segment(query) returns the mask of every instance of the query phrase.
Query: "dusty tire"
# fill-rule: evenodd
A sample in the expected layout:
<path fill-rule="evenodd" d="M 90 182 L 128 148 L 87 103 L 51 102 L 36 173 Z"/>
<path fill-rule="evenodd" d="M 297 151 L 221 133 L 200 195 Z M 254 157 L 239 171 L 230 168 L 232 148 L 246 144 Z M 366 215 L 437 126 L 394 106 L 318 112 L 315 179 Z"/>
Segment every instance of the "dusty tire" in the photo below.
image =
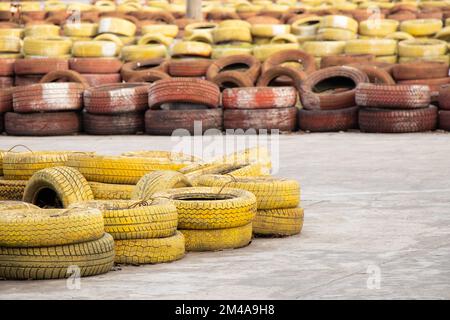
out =
<path fill-rule="evenodd" d="M 0 115 L 4 116 L 3 115 L 3 113 L 7 112 L 12 111 L 12 93 L 13 89 L 12 88 L 8 89 L 0 90 Z M 3 125 L 3 121 L 0 125 L 4 126 Z M 0 130 L 1 133 L 4 130 Z"/>
<path fill-rule="evenodd" d="M 439 121 L 438 128 L 442 130 L 449 131 L 450 131 L 450 111 L 444 110 L 440 110 L 439 113 Z"/>
<path fill-rule="evenodd" d="M 70 271 L 70 266 L 74 265 L 78 266 L 82 277 L 91 276 L 106 273 L 112 269 L 114 262 L 114 240 L 110 235 L 106 234 L 97 240 L 87 242 L 58 246 L 35 248 L 16 248 L 0 247 L 0 278 L 4 278 L 12 280 L 24 280 L 33 279 L 38 280 L 67 278 L 73 275 Z M 39 254 L 35 254 L 38 249 Z"/>
<path fill-rule="evenodd" d="M 439 99 L 438 97 L 439 107 L 440 109 L 449 110 L 450 110 L 450 85 L 442 85 L 439 91 Z"/>
<path fill-rule="evenodd" d="M 358 106 L 349 108 L 334 110 L 309 110 L 303 109 L 299 110 L 299 120 L 298 124 L 300 130 L 312 132 L 322 132 L 345 131 L 351 129 L 358 129 Z"/>
<path fill-rule="evenodd" d="M 367 76 L 364 72 L 352 67 L 343 66 L 341 67 L 333 67 L 319 70 L 311 74 L 300 86 L 300 95 L 303 107 L 309 110 L 328 110 L 346 108 L 356 105 L 355 98 L 356 87 L 361 83 L 370 82 Z M 314 88 L 319 84 L 325 81 L 334 79 L 335 78 L 345 78 L 350 80 L 355 86 L 343 92 L 335 92 L 324 94 L 318 94 L 314 92 Z M 333 88 L 333 82 L 329 85 Z"/>
<path fill-rule="evenodd" d="M 18 200 L 16 201 L 22 200 L 25 188 L 27 181 L 25 180 L 8 180 L 0 179 L 0 199 L 3 203 L 4 200 Z M 0 205 L 0 210 L 3 209 L 2 205 L 1 207 Z"/>
<path fill-rule="evenodd" d="M 171 199 L 177 209 L 179 215 L 178 226 L 179 229 L 196 229 L 194 230 L 230 228 L 242 226 L 251 222 L 255 215 L 256 211 L 256 199 L 254 195 L 247 191 L 239 189 L 229 188 L 187 187 L 168 190 L 154 194 L 154 198 L 161 197 Z"/>
<path fill-rule="evenodd" d="M 117 83 L 121 83 L 122 82 L 121 75 L 118 73 L 105 74 L 97 73 L 91 73 L 87 74 L 88 73 L 84 74 L 83 75 L 90 87 Z"/>
<path fill-rule="evenodd" d="M 233 88 L 224 90 L 222 94 L 222 104 L 224 109 L 256 109 L 279 108 L 283 108 L 295 106 L 297 98 L 297 90 L 293 87 L 246 87 L 244 88 Z"/>
<path fill-rule="evenodd" d="M 58 112 L 36 113 L 22 114 L 10 112 L 5 114 L 5 130 L 9 135 L 26 136 L 47 136 L 72 135 L 81 131 L 81 119 L 78 113 L 74 112 Z"/>
<path fill-rule="evenodd" d="M 290 78 L 292 85 L 298 89 L 301 83 L 307 79 L 307 76 L 305 72 L 291 68 L 287 67 L 279 66 L 271 68 L 262 73 L 258 80 L 257 85 L 259 87 L 263 87 L 270 86 L 273 81 L 276 81 L 277 77 Z"/>
<path fill-rule="evenodd" d="M 430 131 L 436 129 L 438 115 L 437 108 L 431 105 L 430 107 L 417 109 L 405 110 L 390 110 L 373 108 L 361 109 L 359 113 L 359 124 L 361 131 L 373 133 L 398 133 L 421 132 Z"/>
<path fill-rule="evenodd" d="M 373 65 L 367 64 L 351 64 L 347 66 L 356 68 L 364 72 L 368 76 L 370 83 L 381 84 L 395 85 L 396 83 L 389 72 L 384 69 L 378 67 Z"/>
<path fill-rule="evenodd" d="M 284 132 L 296 131 L 297 115 L 297 107 L 290 107 L 288 108 L 253 109 L 230 109 L 224 110 L 224 129 L 241 129 L 246 130 L 250 129 L 261 130 L 277 130 Z"/>
<path fill-rule="evenodd" d="M 206 76 L 207 71 L 210 66 L 214 61 L 210 59 L 200 59 L 202 58 L 195 59 L 191 58 L 191 59 L 186 58 L 184 59 L 171 59 L 168 64 L 168 73 L 173 77 L 202 77 Z"/>
<path fill-rule="evenodd" d="M 179 172 L 175 171 L 155 171 L 146 175 L 142 177 L 136 185 L 133 191 L 132 195 L 132 199 L 140 199 L 145 200 L 150 199 L 155 193 L 169 189 L 187 187 L 191 187 L 192 185 L 185 175 Z"/>
<path fill-rule="evenodd" d="M 147 202 L 143 202 L 127 200 L 119 200 L 87 201 L 73 204 L 68 208 L 79 209 L 77 208 L 88 209 L 97 209 L 101 211 L 104 222 L 104 231 L 112 235 L 115 240 L 121 240 L 144 239 L 170 237 L 176 233 L 178 221 L 178 214 L 174 205 L 168 200 L 162 199 Z"/>
<path fill-rule="evenodd" d="M 122 264 L 140 265 L 143 264 L 152 264 L 169 262 L 178 260 L 184 257 L 185 253 L 185 240 L 183 234 L 177 231 L 174 236 L 170 237 L 155 239 L 119 240 L 115 241 L 115 250 L 116 252 L 115 263 Z"/>
<path fill-rule="evenodd" d="M 63 80 L 66 82 L 73 83 L 71 82 L 82 84 L 85 88 L 89 87 L 89 86 L 85 78 L 79 73 L 75 71 L 71 70 L 65 70 L 61 71 L 52 71 L 44 75 L 39 82 L 42 84 L 45 83 L 55 82 L 56 81 Z"/>
<path fill-rule="evenodd" d="M 297 181 L 293 180 L 276 178 L 271 176 L 253 177 L 233 177 L 221 175 L 204 175 L 198 178 L 197 182 L 199 186 L 208 187 L 227 187 L 241 189 L 248 191 L 255 195 L 257 202 L 257 206 L 258 210 L 291 208 L 299 206 L 300 200 L 300 187 Z"/>
<path fill-rule="evenodd" d="M 397 108 L 404 109 L 423 108 L 429 106 L 431 99 L 431 95 L 429 87 L 422 85 L 388 85 L 363 83 L 358 86 L 356 90 L 356 94 L 355 98 L 357 105 L 366 107 Z"/>
<path fill-rule="evenodd" d="M 261 70 L 261 64 L 259 60 L 254 57 L 250 55 L 232 55 L 220 58 L 214 61 L 209 67 L 206 74 L 206 78 L 211 81 L 221 73 L 227 71 L 232 71 L 227 69 L 234 65 L 240 66 L 241 64 L 247 66 L 241 71 L 236 72 L 241 72 L 247 76 L 252 82 L 255 82 L 259 75 Z"/>
<path fill-rule="evenodd" d="M 13 210 L 24 210 L 35 209 L 39 209 L 39 207 L 32 205 L 32 204 L 20 201 L 1 201 L 0 204 L 0 211 Z"/>
<path fill-rule="evenodd" d="M 186 246 L 186 251 L 215 251 L 227 249 L 239 248 L 247 246 L 252 241 L 252 223 L 240 227 L 210 230 L 179 230 L 185 236 Z"/>
<path fill-rule="evenodd" d="M 144 114 L 141 112 L 131 112 L 111 115 L 101 114 L 92 114 L 84 111 L 83 116 L 83 126 L 86 133 L 94 135 L 120 135 L 135 134 L 144 131 Z"/>
<path fill-rule="evenodd" d="M 166 59 L 162 58 L 155 58 L 157 59 L 140 60 L 132 62 L 125 63 L 122 67 L 121 72 L 122 77 L 124 81 L 129 82 L 131 78 L 138 76 L 144 75 L 150 71 L 156 71 L 154 70 L 160 71 L 164 73 L 168 73 L 168 63 Z"/>
<path fill-rule="evenodd" d="M 4 59 L 0 59 L 0 75 L 1 77 L 5 77 L 14 75 L 14 67 L 16 59 L 12 58 L 2 58 Z"/>
<path fill-rule="evenodd" d="M 257 235 L 272 236 L 289 236 L 299 234 L 303 226 L 304 212 L 302 208 L 289 208 L 287 209 L 263 210 L 258 210 L 255 218 L 253 221 L 253 233 Z"/>
<path fill-rule="evenodd" d="M 164 79 L 156 82 L 149 88 L 148 95 L 148 104 L 151 109 L 157 109 L 162 103 L 183 102 L 206 105 L 212 108 L 216 108 L 219 106 L 220 98 L 220 91 L 217 85 L 205 80 L 200 79 L 182 78 L 172 78 L 170 79 Z"/>
<path fill-rule="evenodd" d="M 321 63 L 320 65 L 321 69 L 337 66 L 342 66 L 356 63 L 360 64 L 361 63 L 363 64 L 374 60 L 375 56 L 371 54 L 339 54 L 341 55 L 336 55 L 326 56 L 321 59 Z"/>
<path fill-rule="evenodd" d="M 67 59 L 55 58 L 40 58 L 36 59 L 31 58 L 27 59 L 18 59 L 14 65 L 14 73 L 18 75 L 39 75 L 46 74 L 52 71 L 58 70 L 61 71 L 69 69 L 69 65 Z"/>
<path fill-rule="evenodd" d="M 408 80 L 425 79 L 440 78 L 444 78 L 448 76 L 449 69 L 448 64 L 442 62 L 424 61 L 415 61 L 417 62 L 404 63 L 396 64 L 393 68 L 393 75 L 396 80 Z"/>
<path fill-rule="evenodd" d="M 303 67 L 304 68 L 299 70 L 309 74 L 316 71 L 315 61 L 313 56 L 301 50 L 282 50 L 272 55 L 263 63 L 262 68 L 262 73 L 263 73 L 272 68 L 283 64 L 284 63 L 293 61 L 302 63 Z"/>
<path fill-rule="evenodd" d="M 119 59 L 115 58 L 70 58 L 69 61 L 69 68 L 72 70 L 82 74 L 87 73 L 109 74 L 116 73 L 120 72 L 123 64 Z"/>
<path fill-rule="evenodd" d="M 214 83 L 221 89 L 240 87 L 251 87 L 254 85 L 254 81 L 245 73 L 237 71 L 225 71 L 221 72 L 210 81 Z"/>
<path fill-rule="evenodd" d="M 152 135 L 171 135 L 176 129 L 187 130 L 189 133 L 194 134 L 195 128 L 195 122 L 201 122 L 201 131 L 204 132 L 209 129 L 213 129 L 222 130 L 223 113 L 222 109 L 218 108 L 217 109 L 199 110 L 183 110 L 182 112 L 175 110 L 148 110 L 145 114 L 145 133 Z"/>
<path fill-rule="evenodd" d="M 65 208 L 74 203 L 84 201 L 93 200 L 93 194 L 87 181 L 79 171 L 69 167 L 60 166 L 58 167 L 46 168 L 35 173 L 27 183 L 23 197 L 23 201 L 31 203 L 41 207 L 49 206 L 56 207 L 61 207 Z"/>
<path fill-rule="evenodd" d="M 135 185 L 115 184 L 110 184 L 94 182 L 89 182 L 89 185 L 92 191 L 95 200 L 130 200 Z"/>

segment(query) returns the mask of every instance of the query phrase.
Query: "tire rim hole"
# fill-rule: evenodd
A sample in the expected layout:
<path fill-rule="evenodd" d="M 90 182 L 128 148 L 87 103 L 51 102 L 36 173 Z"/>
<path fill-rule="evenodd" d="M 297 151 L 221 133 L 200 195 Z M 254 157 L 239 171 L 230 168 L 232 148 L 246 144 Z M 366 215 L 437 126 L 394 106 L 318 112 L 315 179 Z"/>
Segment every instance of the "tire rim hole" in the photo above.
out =
<path fill-rule="evenodd" d="M 356 88 L 356 83 L 351 79 L 347 77 L 335 76 L 337 77 L 331 77 L 318 82 L 318 83 L 314 85 L 313 90 L 314 93 L 327 93 L 331 90 L 332 91 L 336 91 L 340 92 L 353 89 Z"/>
<path fill-rule="evenodd" d="M 234 198 L 233 196 L 225 194 L 187 194 L 185 195 L 179 195 L 173 196 L 174 201 L 175 200 L 188 201 L 210 201 L 225 200 L 229 200 Z"/>
<path fill-rule="evenodd" d="M 36 195 L 34 199 L 33 204 L 41 208 L 49 209 L 52 208 L 64 208 L 61 199 L 60 199 L 55 191 L 49 188 L 44 188 L 40 190 L 39 190 Z"/>

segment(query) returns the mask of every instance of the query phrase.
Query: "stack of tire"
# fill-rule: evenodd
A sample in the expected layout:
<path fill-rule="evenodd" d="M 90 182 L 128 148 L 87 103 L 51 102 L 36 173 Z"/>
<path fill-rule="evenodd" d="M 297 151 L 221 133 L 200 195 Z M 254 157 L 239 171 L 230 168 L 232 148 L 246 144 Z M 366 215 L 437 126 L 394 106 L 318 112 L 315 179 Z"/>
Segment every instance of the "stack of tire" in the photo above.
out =
<path fill-rule="evenodd" d="M 148 90 L 149 86 L 143 83 L 130 83 L 113 84 L 109 84 L 92 87 L 85 90 L 83 98 L 84 102 L 83 123 L 85 132 L 89 134 L 104 135 L 131 134 L 139 133 L 144 131 L 144 113 L 147 108 L 148 102 Z"/>
<path fill-rule="evenodd" d="M 300 188 L 297 181 L 277 178 L 269 176 L 259 177 L 238 177 L 222 175 L 203 175 L 198 180 L 199 186 L 214 188 L 234 188 L 251 192 L 256 198 L 258 212 L 253 220 L 253 232 L 258 235 L 275 236 L 285 236 L 294 235 L 300 233 L 303 225 L 303 209 L 299 207 L 300 201 Z"/>
<path fill-rule="evenodd" d="M 378 62 L 393 63 L 397 63 L 397 41 L 393 39 L 382 39 L 373 38 L 369 39 L 360 39 L 350 40 L 346 42 L 345 47 L 345 54 L 370 54 L 375 56 L 374 60 Z"/>
<path fill-rule="evenodd" d="M 161 80 L 154 83 L 150 86 L 148 93 L 148 104 L 150 109 L 145 114 L 145 133 L 153 135 L 172 135 L 177 128 L 179 134 L 184 134 L 188 132 L 191 134 L 204 132 L 213 129 L 218 132 L 222 131 L 223 114 L 222 110 L 219 106 L 220 102 L 220 91 L 218 86 L 210 81 L 192 78 L 171 78 Z"/>
<path fill-rule="evenodd" d="M 391 85 L 361 83 L 356 90 L 356 102 L 361 108 L 359 115 L 359 124 L 361 131 L 373 133 L 395 133 L 422 132 L 436 129 L 437 124 L 438 112 L 436 107 L 430 104 L 431 100 L 431 95 L 430 88 L 425 85 L 411 85 L 407 84 Z"/>
<path fill-rule="evenodd" d="M 255 216 L 256 210 L 256 197 L 251 193 L 244 190 L 232 188 L 187 187 L 166 190 L 154 194 L 153 197 L 169 198 L 178 210 L 178 229 L 184 236 L 186 240 L 186 251 L 211 251 L 234 248 L 239 248 L 247 245 L 251 242 L 252 236 L 252 221 Z"/>
<path fill-rule="evenodd" d="M 75 134 L 81 131 L 81 119 L 78 111 L 82 109 L 83 101 L 83 92 L 87 85 L 84 79 L 77 73 L 73 71 L 52 71 L 41 79 L 41 83 L 15 88 L 12 95 L 13 108 L 14 112 L 7 112 L 5 115 L 5 130 L 9 135 L 42 136 L 65 135 Z M 67 79 L 75 82 L 66 82 L 50 83 L 53 81 L 62 80 Z"/>
<path fill-rule="evenodd" d="M 439 115 L 438 128 L 442 130 L 449 131 L 450 131 L 450 85 L 445 85 L 440 87 L 439 94 Z"/>
<path fill-rule="evenodd" d="M 319 70 L 311 74 L 301 85 L 299 90 L 303 107 L 299 112 L 298 124 L 300 129 L 304 131 L 315 132 L 342 131 L 358 128 L 358 108 L 355 101 L 356 88 L 358 84 L 370 82 L 365 72 L 353 67 L 345 66 L 337 66 Z"/>
<path fill-rule="evenodd" d="M 10 87 L 14 86 L 14 64 L 16 60 L 15 58 L 8 58 L 0 57 L 0 89 L 10 88 Z"/>
<path fill-rule="evenodd" d="M 14 61 L 14 59 L 20 56 L 21 46 L 21 41 L 20 37 L 9 35 L 5 36 L 1 35 L 0 38 L 0 59 L 3 62 L 0 62 L 0 88 L 5 88 L 12 87 L 13 85 L 12 71 L 10 66 Z"/>
<path fill-rule="evenodd" d="M 169 78 L 171 77 L 168 75 L 170 62 L 163 58 L 155 58 L 157 59 L 140 60 L 126 63 L 122 66 L 121 71 L 122 79 L 126 82 L 146 82 L 150 83 L 159 80 Z"/>
<path fill-rule="evenodd" d="M 447 54 L 448 50 L 446 41 L 435 39 L 430 39 L 424 38 L 422 39 L 406 40 L 399 42 L 398 48 L 399 52 L 399 63 L 407 62 L 411 62 L 419 60 L 440 61 L 449 64 L 449 58 Z"/>
<path fill-rule="evenodd" d="M 101 211 L 103 216 L 105 232 L 111 234 L 114 239 L 115 251 L 115 262 L 119 264 L 130 264 L 135 265 L 160 263 L 174 261 L 182 258 L 185 253 L 185 242 L 183 234 L 177 231 L 178 219 L 178 215 L 176 207 L 167 199 L 156 199 L 148 202 L 125 200 L 89 201 L 72 204 L 71 208 L 81 209 L 97 209 Z"/>
<path fill-rule="evenodd" d="M 12 88 L 9 88 L 5 89 L 1 89 L 0 92 L 0 133 L 2 133 L 4 129 L 4 114 L 7 112 L 12 111 Z"/>
<path fill-rule="evenodd" d="M 57 58 L 47 58 L 35 58 L 17 59 L 14 65 L 14 73 L 15 75 L 14 80 L 15 86 L 24 86 L 32 84 L 36 84 L 48 73 L 54 71 L 65 71 L 69 69 L 69 67 L 67 59 Z"/>

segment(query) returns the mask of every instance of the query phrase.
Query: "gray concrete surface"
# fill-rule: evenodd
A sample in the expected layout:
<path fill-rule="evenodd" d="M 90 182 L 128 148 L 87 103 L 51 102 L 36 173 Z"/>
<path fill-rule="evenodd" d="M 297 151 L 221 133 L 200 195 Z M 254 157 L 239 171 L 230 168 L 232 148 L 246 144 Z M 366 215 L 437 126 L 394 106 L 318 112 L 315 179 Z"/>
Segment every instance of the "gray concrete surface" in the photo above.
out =
<path fill-rule="evenodd" d="M 305 209 L 305 224 L 301 235 L 280 239 L 256 239 L 246 248 L 219 252 L 189 253 L 184 259 L 172 263 L 137 267 L 125 266 L 120 270 L 92 278 L 82 278 L 80 290 L 67 290 L 65 280 L 47 281 L 0 281 L 0 299 L 204 299 L 339 299 L 360 298 L 403 299 L 407 298 L 450 299 L 450 135 L 443 133 L 392 135 L 377 135 L 354 133 L 310 134 L 280 136 L 279 141 L 280 167 L 278 175 L 298 179 L 302 187 L 302 204 Z M 93 150 L 104 153 L 143 149 L 171 149 L 175 143 L 169 137 L 97 137 L 19 138 L 0 136 L 0 148 L 4 149 L 16 144 L 25 144 L 34 150 L 51 149 Z"/>

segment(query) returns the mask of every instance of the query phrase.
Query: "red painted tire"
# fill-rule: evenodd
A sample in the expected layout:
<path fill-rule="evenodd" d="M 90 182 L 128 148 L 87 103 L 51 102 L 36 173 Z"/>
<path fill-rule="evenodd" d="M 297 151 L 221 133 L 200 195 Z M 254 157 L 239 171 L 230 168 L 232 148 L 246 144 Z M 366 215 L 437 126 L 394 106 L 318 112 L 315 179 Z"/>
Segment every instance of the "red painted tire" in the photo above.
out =
<path fill-rule="evenodd" d="M 96 135 L 116 135 L 135 134 L 144 131 L 144 113 L 140 112 L 133 112 L 118 114 L 108 115 L 102 114 L 102 115 L 85 112 L 83 114 L 83 128 L 86 133 Z"/>
<path fill-rule="evenodd" d="M 25 86 L 39 83 L 41 79 L 44 75 L 15 75 L 14 78 L 14 85 L 17 87 Z"/>
<path fill-rule="evenodd" d="M 176 129 L 181 129 L 180 134 L 187 131 L 191 134 L 203 132 L 203 134 L 206 130 L 213 129 L 222 130 L 223 112 L 219 107 L 214 109 L 200 110 L 185 110 L 181 111 L 177 110 L 148 110 L 145 114 L 145 133 L 153 135 L 172 135 Z M 195 122 L 201 122 L 201 129 L 195 130 Z"/>
<path fill-rule="evenodd" d="M 116 73 L 120 72 L 123 64 L 122 61 L 116 58 L 70 58 L 69 61 L 69 68 L 74 71 L 84 74 L 85 73 L 108 74 Z"/>
<path fill-rule="evenodd" d="M 291 82 L 294 87 L 299 88 L 302 82 L 303 82 L 307 79 L 307 75 L 305 72 L 291 68 L 282 66 L 277 66 L 267 70 L 263 73 L 261 75 L 258 80 L 257 85 L 259 87 L 264 87 L 271 86 L 273 81 L 277 81 L 277 78 L 281 77 L 283 79 L 290 78 Z"/>
<path fill-rule="evenodd" d="M 185 58 L 183 59 L 171 59 L 168 64 L 168 73 L 173 77 L 202 77 L 206 75 L 208 69 L 213 62 L 213 60 L 209 59 L 205 59 L 197 58 L 199 59 L 191 58 Z"/>
<path fill-rule="evenodd" d="M 298 122 L 300 130 L 314 132 L 329 132 L 344 131 L 358 128 L 358 106 L 349 108 L 334 110 L 309 110 L 303 109 L 299 110 L 299 120 Z"/>
<path fill-rule="evenodd" d="M 211 108 L 218 108 L 220 101 L 220 91 L 218 86 L 212 82 L 200 79 L 184 78 L 171 78 L 157 81 L 150 86 L 148 94 L 148 104 L 151 109 L 157 109 L 162 103 L 177 102 L 185 102 L 197 104 L 203 104 L 208 106 Z"/>
<path fill-rule="evenodd" d="M 251 129 L 259 130 L 267 129 L 268 130 L 277 129 L 283 132 L 288 132 L 296 130 L 297 118 L 297 107 L 290 107 L 288 108 L 255 109 L 230 109 L 224 110 L 224 129 L 241 129 L 246 130 Z"/>
<path fill-rule="evenodd" d="M 413 62 L 396 64 L 393 68 L 393 75 L 396 80 L 407 80 L 428 79 L 443 78 L 448 77 L 449 67 L 447 63 L 434 61 L 417 61 Z"/>
<path fill-rule="evenodd" d="M 7 112 L 12 111 L 12 93 L 13 89 L 11 88 L 8 89 L 0 90 L 0 114 Z"/>
<path fill-rule="evenodd" d="M 147 107 L 149 85 L 144 83 L 121 83 L 117 84 L 103 85 L 86 89 L 83 98 L 86 111 L 95 114 L 113 114 L 144 111 Z"/>
<path fill-rule="evenodd" d="M 302 83 L 299 90 L 303 108 L 310 110 L 328 110 L 348 108 L 356 105 L 355 98 L 356 88 L 359 84 L 369 82 L 369 78 L 364 72 L 353 67 L 343 66 L 339 67 L 339 66 L 319 70 L 309 75 Z M 344 91 L 337 87 L 332 91 L 334 92 L 317 94 L 315 89 L 318 84 L 325 84 L 326 89 L 329 90 L 343 81 L 334 84 L 333 79 L 340 78 L 348 79 L 355 87 L 352 86 L 350 89 Z M 326 80 L 331 83 L 327 85 Z"/>
<path fill-rule="evenodd" d="M 88 83 L 90 87 L 92 87 L 109 84 L 117 83 L 121 83 L 121 77 L 120 73 L 104 74 L 99 73 L 101 74 L 83 74 L 84 79 L 85 78 Z"/>
<path fill-rule="evenodd" d="M 431 98 L 429 87 L 422 85 L 393 85 L 373 84 L 363 83 L 357 86 L 355 99 L 358 106 L 403 109 L 422 108 L 426 107 L 430 104 Z"/>
<path fill-rule="evenodd" d="M 341 54 L 337 55 L 332 55 L 321 58 L 321 63 L 320 65 L 321 69 L 337 66 L 341 66 L 353 64 L 357 63 L 362 64 L 370 62 L 374 60 L 375 56 L 371 54 Z"/>
<path fill-rule="evenodd" d="M 242 88 L 237 88 L 225 89 L 222 94 L 222 104 L 225 109 L 258 109 L 279 108 L 283 108 L 295 106 L 297 97 L 297 90 L 293 87 L 244 87 Z"/>
<path fill-rule="evenodd" d="M 14 78 L 12 77 L 0 77 L 0 89 L 10 88 L 14 86 Z"/>
<path fill-rule="evenodd" d="M 14 75 L 14 66 L 16 59 L 10 58 L 3 58 L 5 59 L 0 59 L 0 76 L 3 77 L 10 76 Z"/>
<path fill-rule="evenodd" d="M 246 66 L 241 72 L 248 76 L 254 83 L 259 75 L 261 71 L 261 62 L 256 58 L 250 55 L 240 54 L 242 55 L 232 55 L 223 57 L 216 60 L 207 68 L 206 78 L 211 81 L 218 75 L 222 72 L 227 71 L 238 71 L 236 70 L 228 70 L 235 66 L 241 67 L 238 69 L 242 69 L 242 65 Z"/>
<path fill-rule="evenodd" d="M 442 130 L 449 131 L 450 131 L 450 111 L 446 110 L 440 110 L 439 113 L 439 119 L 438 128 Z"/>
<path fill-rule="evenodd" d="M 60 70 L 61 71 L 69 69 L 69 65 L 68 60 L 64 59 L 56 58 L 27 58 L 25 59 L 18 59 L 14 65 L 14 73 L 18 75 L 40 75 L 48 73 L 52 71 Z"/>
<path fill-rule="evenodd" d="M 13 107 L 14 111 L 20 113 L 43 112 L 56 111 L 79 110 L 82 108 L 82 99 L 84 87 L 81 83 L 41 83 L 22 87 L 16 87 L 13 91 Z"/>
<path fill-rule="evenodd" d="M 304 68 L 299 70 L 309 74 L 317 70 L 316 69 L 315 61 L 313 56 L 301 50 L 291 49 L 293 50 L 283 50 L 276 53 L 272 55 L 263 63 L 262 68 L 262 73 L 263 73 L 272 68 L 283 64 L 287 62 L 301 62 Z"/>
<path fill-rule="evenodd" d="M 80 132 L 81 128 L 81 120 L 79 114 L 75 112 L 54 112 L 38 113 L 22 114 L 10 112 L 5 114 L 5 130 L 9 135 L 26 136 L 46 136 L 71 135 Z"/>
<path fill-rule="evenodd" d="M 444 85 L 440 87 L 439 94 L 438 103 L 439 101 L 439 108 L 441 109 L 450 110 L 450 85 Z"/>
<path fill-rule="evenodd" d="M 86 88 L 90 86 L 89 85 L 84 77 L 79 73 L 75 71 L 71 70 L 60 71 L 56 70 L 58 71 L 52 71 L 48 73 L 41 78 L 40 83 L 47 83 L 61 81 L 72 83 L 72 82 L 81 84 L 82 85 Z"/>
<path fill-rule="evenodd" d="M 211 82 L 215 83 L 221 90 L 229 88 L 242 87 L 253 87 L 254 83 L 253 81 L 246 73 L 237 71 L 225 71 L 219 73 Z"/>
<path fill-rule="evenodd" d="M 434 130 L 436 129 L 438 117 L 438 109 L 434 106 L 429 106 L 428 108 L 424 108 L 407 110 L 393 110 L 373 108 L 364 108 L 359 111 L 359 126 L 362 132 L 379 133 L 399 133 L 422 132 Z"/>
<path fill-rule="evenodd" d="M 159 71 L 168 74 L 168 61 L 163 58 L 156 58 L 154 59 L 142 60 L 130 62 L 124 64 L 121 69 L 121 74 L 124 81 L 129 82 L 131 78 L 138 76 L 144 75 L 150 71 Z"/>
<path fill-rule="evenodd" d="M 389 72 L 384 69 L 378 67 L 373 65 L 367 64 L 352 64 L 348 65 L 348 66 L 356 68 L 364 72 L 368 76 L 370 83 L 395 85 L 396 83 Z"/>

